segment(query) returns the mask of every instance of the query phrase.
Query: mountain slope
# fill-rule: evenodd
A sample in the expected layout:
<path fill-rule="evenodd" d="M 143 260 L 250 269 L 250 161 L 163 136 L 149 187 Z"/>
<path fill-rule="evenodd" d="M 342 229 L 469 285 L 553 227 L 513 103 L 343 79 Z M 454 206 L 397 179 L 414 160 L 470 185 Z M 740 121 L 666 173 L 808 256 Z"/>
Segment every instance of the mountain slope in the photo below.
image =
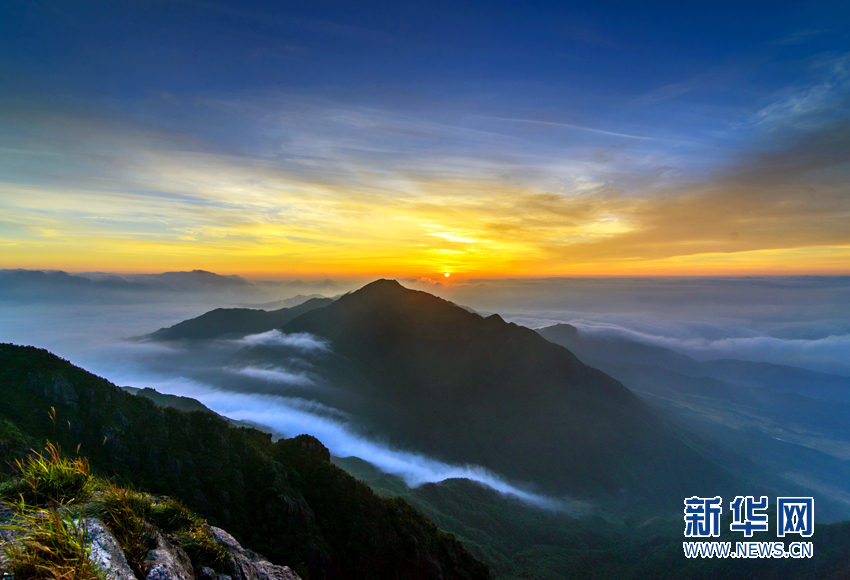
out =
<path fill-rule="evenodd" d="M 620 364 L 637 364 L 661 368 L 692 377 L 708 377 L 749 387 L 759 387 L 779 392 L 795 393 L 818 399 L 850 402 L 850 377 L 839 376 L 786 365 L 729 359 L 722 359 L 701 362 L 667 348 L 642 343 L 622 337 L 602 336 L 579 332 L 577 328 L 569 324 L 558 324 L 537 330 L 540 335 L 552 342 L 568 348 L 582 360 L 595 366 L 613 363 Z"/>
<path fill-rule="evenodd" d="M 110 476 L 152 493 L 177 497 L 215 525 L 226 527 L 244 546 L 265 554 L 273 563 L 291 566 L 305 579 L 424 579 L 429 578 L 487 579 L 487 568 L 470 556 L 453 537 L 442 532 L 404 501 L 383 499 L 330 463 L 328 450 L 317 440 L 307 435 L 271 443 L 271 436 L 252 429 L 231 429 L 224 420 L 205 412 L 186 413 L 170 408 L 160 409 L 150 400 L 129 393 L 41 349 L 0 344 L 0 465 L 6 473 L 11 472 L 11 461 L 49 439 L 87 456 L 98 475 Z"/>
<path fill-rule="evenodd" d="M 148 399 L 154 402 L 158 407 L 170 407 L 181 411 L 188 412 L 198 411 L 212 414 L 223 419 L 232 427 L 240 427 L 251 428 L 266 432 L 270 432 L 269 428 L 259 425 L 243 421 L 234 420 L 217 414 L 195 399 L 188 397 L 160 393 L 152 388 L 138 388 L 123 386 L 122 390 Z"/>
<path fill-rule="evenodd" d="M 533 482 L 552 494 L 570 494 L 622 502 L 636 500 L 680 509 L 682 498 L 703 490 L 714 494 L 735 486 L 736 477 L 701 456 L 671 426 L 654 416 L 631 392 L 609 376 L 580 362 L 569 350 L 549 342 L 530 329 L 505 322 L 497 315 L 484 318 L 426 293 L 406 289 L 394 281 L 380 280 L 342 297 L 329 306 L 306 313 L 281 327 L 284 332 L 310 332 L 331 341 L 334 351 L 350 364 L 348 387 L 382 403 L 368 419 L 370 425 L 393 442 L 458 463 L 477 463 L 517 481 Z"/>
<path fill-rule="evenodd" d="M 599 336 L 579 331 L 571 325 L 560 324 L 537 331 L 543 336 L 574 351 L 580 358 L 612 375 L 684 427 L 741 455 L 779 479 L 785 489 L 798 485 L 818 498 L 820 514 L 830 520 L 850 518 L 850 468 L 847 460 L 850 456 L 850 379 L 782 365 L 731 360 L 700 362 L 662 347 L 642 344 L 620 337 Z"/>
<path fill-rule="evenodd" d="M 682 552 L 682 514 L 660 515 L 647 518 L 618 518 L 610 514 L 575 517 L 532 508 L 468 480 L 454 479 L 410 489 L 398 478 L 381 472 L 356 457 L 332 458 L 335 463 L 386 497 L 403 497 L 425 513 L 442 528 L 455 533 L 476 556 L 488 563 L 497 580 L 518 580 L 527 578 L 601 580 L 677 579 L 702 580 L 729 580 L 742 578 L 783 580 L 846 579 L 850 570 L 850 522 L 823 525 L 815 522 L 814 558 L 797 561 L 782 559 L 685 558 Z M 723 541 L 743 541 L 743 533 L 728 533 L 731 517 L 725 511 L 721 527 Z M 769 532 L 756 532 L 755 541 L 783 541 L 774 535 L 775 525 L 772 521 Z M 785 537 L 786 546 L 797 538 Z"/>
<path fill-rule="evenodd" d="M 223 337 L 238 337 L 265 332 L 279 327 L 308 311 L 326 306 L 334 301 L 328 298 L 313 298 L 293 307 L 271 311 L 243 308 L 219 308 L 192 319 L 184 321 L 167 328 L 160 329 L 148 335 L 149 340 L 164 341 L 187 339 L 192 340 L 209 339 Z"/>

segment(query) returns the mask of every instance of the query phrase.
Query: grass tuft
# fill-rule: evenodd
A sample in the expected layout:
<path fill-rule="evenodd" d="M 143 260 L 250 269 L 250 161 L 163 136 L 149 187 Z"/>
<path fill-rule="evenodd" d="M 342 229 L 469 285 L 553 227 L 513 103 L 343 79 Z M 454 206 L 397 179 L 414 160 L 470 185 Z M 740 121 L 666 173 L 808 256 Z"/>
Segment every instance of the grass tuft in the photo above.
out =
<path fill-rule="evenodd" d="M 218 572 L 225 572 L 229 556 L 225 548 L 214 539 L 204 520 L 199 517 L 181 503 L 169 498 L 152 504 L 150 511 L 150 519 L 162 530 L 173 534 L 197 568 L 209 567 Z"/>
<path fill-rule="evenodd" d="M 23 460 L 15 460 L 20 473 L 19 480 L 3 486 L 1 491 L 4 496 L 22 496 L 28 503 L 37 504 L 47 503 L 68 504 L 88 499 L 90 493 L 90 472 L 88 459 L 79 457 L 73 459 L 63 458 L 61 454 L 61 448 L 48 441 L 46 445 L 44 454 L 33 451 L 31 456 Z"/>
<path fill-rule="evenodd" d="M 219 573 L 225 572 L 230 556 L 224 547 L 216 541 L 209 530 L 203 524 L 178 532 L 176 536 L 180 544 L 197 568 L 208 567 Z"/>
<path fill-rule="evenodd" d="M 15 524 L 2 526 L 21 534 L 12 541 L 5 544 L 3 548 L 3 567 L 9 571 L 15 580 L 106 580 L 104 573 L 92 562 L 85 537 L 86 533 L 85 519 L 74 520 L 74 515 L 67 511 L 53 506 L 47 509 L 28 510 L 22 500 L 18 506 L 18 513 Z"/>
<path fill-rule="evenodd" d="M 124 552 L 130 566 L 138 577 L 145 577 L 144 565 L 148 551 L 155 546 L 155 529 L 146 522 L 153 500 L 146 494 L 124 488 L 109 483 L 95 498 L 95 508 L 97 515 L 113 534 Z"/>
<path fill-rule="evenodd" d="M 19 533 L 20 537 L 3 548 L 5 556 L 2 567 L 11 571 L 16 580 L 104 580 L 91 562 L 84 538 L 85 524 L 77 524 L 68 513 L 70 504 L 90 499 L 85 508 L 89 514 L 101 520 L 116 538 L 135 574 L 143 579 L 148 552 L 155 547 L 157 529 L 173 538 L 187 553 L 196 567 L 209 567 L 224 573 L 230 556 L 225 548 L 215 540 L 206 522 L 178 501 L 168 498 L 161 499 L 90 476 L 88 460 L 84 458 L 62 458 L 60 447 L 48 442 L 44 453 L 33 452 L 32 456 L 16 462 L 20 474 L 16 479 L 0 486 L 0 495 L 17 505 L 17 523 L 6 527 Z M 47 509 L 33 507 L 46 504 Z"/>
<path fill-rule="evenodd" d="M 171 498 L 161 498 L 160 500 L 152 503 L 149 509 L 149 517 L 151 522 L 155 524 L 158 528 L 166 532 L 173 533 L 189 528 L 197 524 L 199 518 L 190 510 L 180 502 Z"/>

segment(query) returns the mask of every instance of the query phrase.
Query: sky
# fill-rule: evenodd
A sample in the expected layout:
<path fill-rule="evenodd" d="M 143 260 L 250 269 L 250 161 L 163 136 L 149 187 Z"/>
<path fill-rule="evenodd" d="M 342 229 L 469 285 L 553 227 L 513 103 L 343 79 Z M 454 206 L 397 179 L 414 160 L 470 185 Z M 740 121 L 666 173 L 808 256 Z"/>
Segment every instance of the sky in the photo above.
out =
<path fill-rule="evenodd" d="M 324 2 L 232 2 L 205 0 L 50 1 L 6 0 L 0 14 L 0 267 L 136 273 L 202 269 L 251 277 L 356 278 L 403 276 L 415 279 L 497 277 L 784 274 L 849 274 L 850 262 L 850 4 L 844 2 Z"/>

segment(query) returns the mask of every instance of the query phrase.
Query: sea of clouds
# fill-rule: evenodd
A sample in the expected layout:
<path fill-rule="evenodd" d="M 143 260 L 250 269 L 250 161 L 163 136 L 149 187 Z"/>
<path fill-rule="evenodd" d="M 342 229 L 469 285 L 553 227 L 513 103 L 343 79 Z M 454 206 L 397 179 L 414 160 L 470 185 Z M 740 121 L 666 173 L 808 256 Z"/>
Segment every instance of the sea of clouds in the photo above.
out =
<path fill-rule="evenodd" d="M 308 334 L 284 334 L 275 330 L 235 340 L 208 341 L 201 345 L 166 345 L 132 339 L 198 315 L 216 306 L 242 305 L 240 295 L 227 295 L 227 302 L 215 303 L 216 297 L 192 292 L 169 296 L 169 300 L 123 300 L 118 294 L 102 301 L 42 299 L 36 291 L 30 299 L 3 300 L 0 287 L 0 341 L 42 347 L 121 386 L 150 387 L 162 392 L 196 398 L 221 415 L 265 425 L 284 438 L 306 433 L 316 436 L 338 457 L 357 456 L 413 486 L 457 477 L 477 481 L 509 496 L 542 508 L 578 512 L 586 508 L 566 498 L 547 498 L 532 492 L 533 486 L 508 481 L 478 466 L 448 464 L 409 449 L 401 449 L 362 428 L 355 418 L 332 405 L 337 387 L 316 369 L 315 358 L 333 355 L 332 343 Z M 623 337 L 676 350 L 698 359 L 733 358 L 788 364 L 850 376 L 850 278 L 754 279 L 682 279 L 495 281 L 430 290 L 483 313 L 498 312 L 509 320 L 534 328 L 567 321 L 584 332 Z"/>

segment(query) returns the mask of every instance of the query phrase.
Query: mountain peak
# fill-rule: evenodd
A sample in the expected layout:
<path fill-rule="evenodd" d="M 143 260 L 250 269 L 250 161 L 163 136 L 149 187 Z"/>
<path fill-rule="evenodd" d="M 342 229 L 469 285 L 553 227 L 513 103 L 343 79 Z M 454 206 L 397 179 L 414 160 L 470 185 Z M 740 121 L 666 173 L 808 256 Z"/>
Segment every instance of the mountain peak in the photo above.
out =
<path fill-rule="evenodd" d="M 446 335 L 450 334 L 460 326 L 464 326 L 472 320 L 480 321 L 481 317 L 457 306 L 448 301 L 423 291 L 406 288 L 396 280 L 380 279 L 340 298 L 332 309 L 313 315 L 317 318 L 347 320 L 359 328 L 376 328 L 380 326 L 388 330 L 392 328 L 399 330 L 406 327 L 406 332 Z"/>
<path fill-rule="evenodd" d="M 368 294 L 377 292 L 380 293 L 401 293 L 405 291 L 411 291 L 400 284 L 397 280 L 391 279 L 378 279 L 351 293 L 352 294 Z"/>
<path fill-rule="evenodd" d="M 560 336 L 573 338 L 577 336 L 578 330 L 575 326 L 565 323 L 559 323 L 545 328 L 546 331 L 555 335 Z"/>
<path fill-rule="evenodd" d="M 397 280 L 393 279 L 383 279 L 383 278 L 374 281 L 364 286 L 360 290 L 372 287 L 387 287 L 404 288 Z"/>

